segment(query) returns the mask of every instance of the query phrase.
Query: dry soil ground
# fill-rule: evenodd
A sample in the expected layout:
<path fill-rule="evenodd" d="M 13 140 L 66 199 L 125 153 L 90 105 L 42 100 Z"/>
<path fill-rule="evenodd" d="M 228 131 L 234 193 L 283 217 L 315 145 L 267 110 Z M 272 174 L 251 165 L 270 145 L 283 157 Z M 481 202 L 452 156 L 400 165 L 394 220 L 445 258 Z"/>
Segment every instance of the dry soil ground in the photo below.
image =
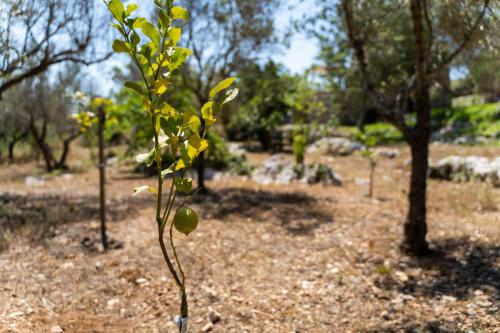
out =
<path fill-rule="evenodd" d="M 407 204 L 406 196 L 409 171 L 403 166 L 408 150 L 401 145 L 401 156 L 393 160 L 381 159 L 376 172 L 375 199 L 365 198 L 366 186 L 355 179 L 368 177 L 367 162 L 358 155 L 334 158 L 314 157 L 330 164 L 345 179 L 342 187 L 307 186 L 303 184 L 263 186 L 242 178 L 229 178 L 219 182 L 208 182 L 211 194 L 197 198 L 195 205 L 202 219 L 198 230 L 188 238 L 178 234 L 178 247 L 188 275 L 191 332 L 200 332 L 209 323 L 208 312 L 217 311 L 222 319 L 211 328 L 215 332 L 500 332 L 500 189 L 477 183 L 458 184 L 431 180 L 429 191 L 429 240 L 436 252 L 431 258 L 417 260 L 401 255 L 398 251 Z M 108 187 L 109 233 L 112 238 L 123 242 L 125 247 L 104 253 L 98 250 L 98 220 L 97 173 L 93 170 L 48 178 L 44 183 L 27 186 L 24 179 L 33 173 L 34 163 L 0 167 L 0 230 L 3 236 L 0 254 L 0 332 L 176 332 L 171 320 L 178 310 L 178 294 L 161 258 L 153 218 L 154 198 L 147 195 L 132 199 L 132 188 L 155 180 L 139 178 L 110 169 Z M 499 156 L 499 148 L 444 146 L 432 146 L 432 158 L 449 154 Z M 254 162 L 262 160 L 266 155 L 250 155 Z"/>

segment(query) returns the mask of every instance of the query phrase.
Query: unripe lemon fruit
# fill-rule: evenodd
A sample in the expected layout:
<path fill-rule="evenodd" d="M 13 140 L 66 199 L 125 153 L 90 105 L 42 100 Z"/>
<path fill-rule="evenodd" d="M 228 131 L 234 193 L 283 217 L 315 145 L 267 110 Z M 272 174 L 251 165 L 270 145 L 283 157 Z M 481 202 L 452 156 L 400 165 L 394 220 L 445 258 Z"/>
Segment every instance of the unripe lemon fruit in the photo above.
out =
<path fill-rule="evenodd" d="M 194 210 L 186 206 L 181 206 L 176 212 L 173 221 L 174 226 L 178 231 L 187 235 L 196 229 L 198 222 L 198 217 Z"/>

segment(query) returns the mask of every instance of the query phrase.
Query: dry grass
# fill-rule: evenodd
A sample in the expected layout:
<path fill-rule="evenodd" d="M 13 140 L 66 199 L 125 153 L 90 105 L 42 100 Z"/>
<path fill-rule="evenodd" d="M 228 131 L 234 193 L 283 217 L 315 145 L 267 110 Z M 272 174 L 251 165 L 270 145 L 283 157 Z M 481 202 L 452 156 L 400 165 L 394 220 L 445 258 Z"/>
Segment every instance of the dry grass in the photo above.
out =
<path fill-rule="evenodd" d="M 463 332 L 467 330 L 494 332 L 500 324 L 495 314 L 498 309 L 500 281 L 500 214 L 498 210 L 500 189 L 477 183 L 429 182 L 429 239 L 433 247 L 442 254 L 422 261 L 401 256 L 398 251 L 406 209 L 408 170 L 402 166 L 409 152 L 401 146 L 402 156 L 393 160 L 380 159 L 375 178 L 375 198 L 365 198 L 366 188 L 356 184 L 355 179 L 368 177 L 369 171 L 363 157 L 356 155 L 334 159 L 309 155 L 308 160 L 319 160 L 332 166 L 345 179 L 342 187 L 309 186 L 301 184 L 263 186 L 247 180 L 230 178 L 218 183 L 207 182 L 212 192 L 194 203 L 202 218 L 199 229 L 188 238 L 179 235 L 178 247 L 189 276 L 192 332 L 199 332 L 206 323 L 208 307 L 212 307 L 222 314 L 222 321 L 214 326 L 214 332 Z M 32 172 L 33 164 L 0 169 L 0 185 L 14 203 L 0 219 L 0 225 L 9 225 L 9 248 L 0 252 L 0 332 L 48 332 L 56 324 L 68 332 L 175 332 L 170 318 L 177 313 L 177 292 L 165 269 L 157 246 L 152 197 L 131 198 L 132 188 L 146 183 L 153 185 L 154 179 L 142 179 L 119 174 L 110 177 L 108 187 L 110 207 L 110 236 L 125 242 L 125 248 L 104 254 L 80 245 L 84 237 L 96 239 L 98 234 L 96 189 L 98 176 L 94 170 L 78 173 L 69 178 L 62 176 L 51 177 L 40 187 L 26 187 L 23 179 Z M 463 153 L 491 156 L 500 154 L 500 150 L 486 147 L 468 148 Z M 456 146 L 432 147 L 433 159 L 460 150 Z M 28 225 L 48 225 L 47 232 L 39 234 L 21 231 Z M 250 159 L 257 163 L 268 156 L 264 154 L 250 154 Z M 137 283 L 138 278 L 144 278 L 146 283 Z"/>

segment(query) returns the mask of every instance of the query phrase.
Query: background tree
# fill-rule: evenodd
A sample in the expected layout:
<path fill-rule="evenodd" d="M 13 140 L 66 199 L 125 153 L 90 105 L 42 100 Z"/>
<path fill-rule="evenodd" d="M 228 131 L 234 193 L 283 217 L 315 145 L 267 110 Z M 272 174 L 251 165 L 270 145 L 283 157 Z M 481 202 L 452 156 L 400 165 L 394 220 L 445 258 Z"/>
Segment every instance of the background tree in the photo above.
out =
<path fill-rule="evenodd" d="M 342 49 L 335 44 L 338 49 L 344 51 L 346 40 L 350 48 L 344 61 L 349 60 L 350 66 L 354 65 L 362 80 L 363 92 L 367 98 L 367 105 L 376 111 L 381 118 L 391 123 L 402 132 L 411 149 L 412 157 L 412 171 L 409 195 L 409 210 L 405 225 L 405 235 L 402 247 L 405 251 L 417 255 L 422 255 L 428 252 L 426 214 L 426 194 L 430 130 L 430 101 L 429 88 L 434 77 L 449 66 L 456 57 L 476 38 L 475 34 L 489 6 L 489 1 L 465 1 L 443 2 L 419 0 L 411 0 L 409 9 L 406 3 L 395 1 L 376 2 L 359 0 L 342 0 L 337 6 L 328 1 L 317 0 L 322 10 L 322 22 L 319 26 L 320 42 L 324 43 L 330 41 L 324 33 L 336 27 Z M 449 29 L 450 26 L 461 27 L 460 31 Z M 341 17 L 340 23 L 335 17 Z"/>
<path fill-rule="evenodd" d="M 277 151 L 281 149 L 282 139 L 277 129 L 281 125 L 289 118 L 290 109 L 286 100 L 287 96 L 292 90 L 293 85 L 292 78 L 285 71 L 283 67 L 271 61 L 262 66 L 256 63 L 252 63 L 241 69 L 239 74 L 241 91 L 240 99 L 238 105 L 238 111 L 231 115 L 230 122 L 227 127 L 228 134 L 231 139 L 239 140 L 246 139 L 255 139 L 259 141 L 263 150 L 268 151 Z"/>
<path fill-rule="evenodd" d="M 274 0 L 259 0 L 251 1 L 229 0 L 185 0 L 180 2 L 190 12 L 190 18 L 184 29 L 187 33 L 187 47 L 193 51 L 193 57 L 183 71 L 182 76 L 185 86 L 193 92 L 196 98 L 198 109 L 208 101 L 211 87 L 221 78 L 233 75 L 247 63 L 275 45 L 274 13 L 280 5 L 280 1 Z M 198 159 L 198 186 L 204 190 L 204 153 Z M 202 130 L 205 122 L 202 118 Z"/>
<path fill-rule="evenodd" d="M 70 67 L 63 70 L 64 73 L 59 73 L 55 79 L 50 81 L 45 75 L 23 82 L 24 97 L 19 106 L 19 110 L 23 112 L 28 121 L 30 133 L 34 140 L 37 148 L 41 153 L 45 163 L 46 170 L 49 172 L 58 169 L 68 170 L 67 160 L 72 142 L 79 137 L 80 131 L 76 122 L 70 119 L 71 114 L 75 112 L 75 108 L 71 101 L 70 94 L 79 89 L 78 74 L 78 68 Z"/>
<path fill-rule="evenodd" d="M 102 32 L 106 29 L 100 29 L 104 22 L 97 14 L 94 0 L 21 0 L 17 1 L 5 0 L 0 3 L 0 60 L 0 101 L 5 92 L 10 88 L 26 79 L 39 75 L 54 65 L 66 62 L 72 62 L 88 65 L 102 61 L 109 57 L 111 53 L 103 54 L 98 53 L 98 41 L 102 36 Z"/>
<path fill-rule="evenodd" d="M 17 87 L 11 90 L 10 90 L 0 105 L 0 141 L 4 141 L 7 149 L 9 163 L 13 163 L 15 160 L 15 146 L 23 140 L 24 140 L 28 137 L 29 131 L 28 124 L 26 116 L 19 112 L 18 109 L 19 104 L 24 98 L 22 90 Z"/>

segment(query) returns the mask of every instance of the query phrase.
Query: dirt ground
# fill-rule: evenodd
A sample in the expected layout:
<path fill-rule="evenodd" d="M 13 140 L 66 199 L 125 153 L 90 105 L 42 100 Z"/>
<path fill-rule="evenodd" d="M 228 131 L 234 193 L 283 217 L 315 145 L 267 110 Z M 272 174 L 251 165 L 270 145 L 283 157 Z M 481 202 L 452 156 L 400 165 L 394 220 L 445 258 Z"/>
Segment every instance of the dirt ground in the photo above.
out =
<path fill-rule="evenodd" d="M 190 307 L 190 332 L 237 332 L 475 332 L 500 332 L 500 189 L 486 184 L 429 181 L 429 240 L 436 253 L 428 259 L 414 259 L 401 255 L 398 250 L 407 206 L 406 198 L 409 170 L 403 165 L 409 154 L 405 146 L 398 146 L 402 156 L 392 160 L 380 158 L 375 178 L 375 198 L 366 198 L 367 186 L 359 179 L 368 177 L 368 162 L 357 154 L 347 157 L 308 157 L 330 164 L 344 179 L 343 187 L 308 186 L 303 184 L 263 186 L 243 178 L 231 177 L 218 182 L 209 181 L 210 194 L 198 197 L 194 205 L 201 217 L 199 228 L 190 236 L 177 235 L 178 250 L 187 272 Z M 158 244 L 154 216 L 154 198 L 147 195 L 131 197 L 133 187 L 154 183 L 154 179 L 144 179 L 111 169 L 108 176 L 109 236 L 124 243 L 124 247 L 104 253 L 97 246 L 99 239 L 97 173 L 93 170 L 49 177 L 42 183 L 27 185 L 25 178 L 33 174 L 34 163 L 0 167 L 0 332 L 176 332 L 171 318 L 178 313 L 179 295 L 162 259 Z M 433 160 L 449 154 L 500 156 L 500 148 L 433 145 L 431 153 Z M 220 321 L 210 326 L 209 312 L 220 314 Z M 261 161 L 266 155 L 252 154 L 250 160 Z M 78 164 L 79 152 L 72 155 L 73 165 Z"/>

